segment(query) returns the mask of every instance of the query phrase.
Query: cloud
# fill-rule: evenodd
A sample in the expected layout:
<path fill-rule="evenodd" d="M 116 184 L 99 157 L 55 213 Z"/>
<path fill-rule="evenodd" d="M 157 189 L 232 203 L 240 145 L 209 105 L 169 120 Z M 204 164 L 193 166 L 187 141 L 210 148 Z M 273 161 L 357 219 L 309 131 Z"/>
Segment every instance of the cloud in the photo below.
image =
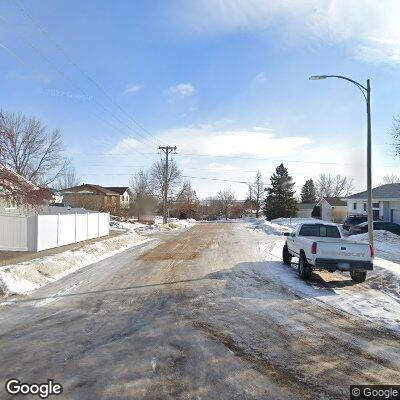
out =
<path fill-rule="evenodd" d="M 196 90 L 195 89 L 192 84 L 188 83 L 180 83 L 172 87 L 171 85 L 168 89 L 169 93 L 178 95 L 182 97 L 190 96 L 194 94 Z"/>
<path fill-rule="evenodd" d="M 254 79 L 257 82 L 265 82 L 266 78 L 264 72 L 261 72 L 257 74 Z"/>
<path fill-rule="evenodd" d="M 109 150 L 106 154 L 127 154 L 132 153 L 139 148 L 143 147 L 143 143 L 136 139 L 129 137 L 123 139 L 116 144 L 113 148 Z"/>
<path fill-rule="evenodd" d="M 320 173 L 341 174 L 355 178 L 356 188 L 361 190 L 365 185 L 365 155 L 362 149 L 350 145 L 332 146 L 332 136 L 323 136 L 316 142 L 306 136 L 293 136 L 285 135 L 270 128 L 256 126 L 248 129 L 231 128 L 232 123 L 217 121 L 211 123 L 187 126 L 158 131 L 155 140 L 177 146 L 177 154 L 174 158 L 186 175 L 192 176 L 244 181 L 253 181 L 255 170 L 260 170 L 263 175 L 265 182 L 269 183 L 269 177 L 279 163 L 284 161 L 294 179 L 298 193 L 306 179 L 312 178 L 317 179 Z M 129 136 L 119 141 L 107 153 L 112 154 L 127 154 L 137 158 L 137 152 L 156 153 L 156 145 L 143 142 Z M 231 186 L 240 198 L 245 198 L 247 188 L 244 184 L 228 182 L 224 184 L 217 181 L 199 180 L 193 179 L 193 183 L 200 197 L 205 197 L 216 193 L 223 187 Z"/>
<path fill-rule="evenodd" d="M 144 86 L 141 84 L 132 84 L 127 86 L 123 93 L 124 95 L 132 93 L 135 93 L 140 91 L 143 90 Z"/>
<path fill-rule="evenodd" d="M 216 156 L 230 156 L 281 157 L 296 154 L 306 145 L 312 142 L 310 138 L 302 136 L 280 136 L 268 130 L 224 130 L 213 124 L 203 124 L 201 125 L 184 127 L 180 128 L 165 130 L 158 133 L 157 137 L 164 142 L 172 143 L 178 146 L 179 152 L 184 153 L 206 154 L 211 157 Z M 128 152 L 139 149 L 145 149 L 146 145 L 139 141 L 133 138 L 124 138 L 109 152 L 113 153 Z"/>
<path fill-rule="evenodd" d="M 202 36 L 212 36 L 233 33 L 240 31 L 256 31 L 261 32 L 274 28 L 296 44 L 300 40 L 317 42 L 322 45 L 327 44 L 343 43 L 350 46 L 356 58 L 363 61 L 396 64 L 400 64 L 400 1 L 396 0 L 313 0 L 286 0 L 276 1 L 254 0 L 201 0 L 194 2 L 188 2 L 184 0 L 176 0 L 173 14 L 176 26 L 187 34 Z"/>

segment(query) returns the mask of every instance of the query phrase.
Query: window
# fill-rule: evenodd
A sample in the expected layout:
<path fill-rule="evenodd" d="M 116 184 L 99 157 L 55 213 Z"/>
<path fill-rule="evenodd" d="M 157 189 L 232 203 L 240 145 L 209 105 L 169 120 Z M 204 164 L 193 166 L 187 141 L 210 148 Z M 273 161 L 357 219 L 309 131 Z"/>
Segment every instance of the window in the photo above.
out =
<path fill-rule="evenodd" d="M 367 211 L 367 205 L 365 202 L 363 205 L 363 210 L 366 211 Z"/>
<path fill-rule="evenodd" d="M 377 203 L 373 203 L 372 206 L 374 208 L 380 208 L 380 206 L 379 202 Z"/>
<path fill-rule="evenodd" d="M 304 224 L 301 228 L 299 234 L 299 236 L 321 237 L 340 238 L 340 233 L 337 227 L 335 226 L 326 225 L 318 224 Z"/>
<path fill-rule="evenodd" d="M 353 210 L 357 210 L 357 204 L 355 201 L 353 204 Z"/>

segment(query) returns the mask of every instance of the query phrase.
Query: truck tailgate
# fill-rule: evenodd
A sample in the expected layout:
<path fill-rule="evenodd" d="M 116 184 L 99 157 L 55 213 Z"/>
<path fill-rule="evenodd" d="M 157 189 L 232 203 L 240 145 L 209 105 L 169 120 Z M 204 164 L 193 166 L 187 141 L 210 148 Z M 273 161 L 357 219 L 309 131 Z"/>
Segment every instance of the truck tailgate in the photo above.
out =
<path fill-rule="evenodd" d="M 371 257 L 370 248 L 368 244 L 363 243 L 359 243 L 343 240 L 339 242 L 337 241 L 317 241 L 317 252 L 316 257 L 322 257 L 325 259 L 345 260 L 362 261 L 371 261 Z"/>

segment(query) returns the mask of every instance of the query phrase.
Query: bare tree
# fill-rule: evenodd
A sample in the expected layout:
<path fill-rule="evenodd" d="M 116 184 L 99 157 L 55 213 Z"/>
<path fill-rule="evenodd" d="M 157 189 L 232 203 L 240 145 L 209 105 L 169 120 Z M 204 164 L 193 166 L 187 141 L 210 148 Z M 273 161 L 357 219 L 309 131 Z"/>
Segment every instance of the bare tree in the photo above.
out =
<path fill-rule="evenodd" d="M 261 205 L 263 198 L 265 191 L 264 193 L 264 188 L 265 186 L 263 181 L 262 176 L 260 171 L 257 171 L 254 182 L 250 185 L 249 184 L 250 200 L 254 202 L 254 204 L 256 211 L 256 218 L 258 218 L 260 213 Z"/>
<path fill-rule="evenodd" d="M 153 188 L 150 173 L 141 169 L 132 176 L 130 180 L 130 185 L 134 193 L 134 208 L 139 221 L 143 216 L 148 216 L 154 212 L 155 206 L 155 200 L 153 194 Z"/>
<path fill-rule="evenodd" d="M 22 114 L 17 114 L 4 112 L 0 112 L 0 162 L 28 180 L 41 185 L 47 185 L 54 182 L 65 172 L 69 165 L 69 161 L 64 155 L 64 146 L 61 139 L 61 135 L 59 129 L 49 133 L 46 127 L 38 120 L 33 117 L 28 117 Z"/>
<path fill-rule="evenodd" d="M 75 168 L 71 166 L 60 176 L 55 185 L 56 188 L 61 190 L 64 189 L 77 186 L 81 184 L 81 179 L 77 174 Z"/>
<path fill-rule="evenodd" d="M 320 174 L 320 175 L 316 184 L 317 198 L 330 197 L 336 197 L 347 196 L 351 194 L 354 189 L 353 183 L 353 179 L 348 177 L 343 176 L 339 174 L 338 175 L 324 174 Z"/>
<path fill-rule="evenodd" d="M 202 218 L 206 218 L 208 220 L 216 220 L 221 211 L 221 207 L 220 203 L 216 197 L 209 197 L 207 198 L 201 202 L 201 216 Z"/>
<path fill-rule="evenodd" d="M 165 176 L 166 170 L 164 161 L 159 160 L 152 165 L 150 172 L 150 177 L 151 177 L 155 193 L 161 198 L 163 194 L 164 188 Z M 181 181 L 181 172 L 178 167 L 175 161 L 171 160 L 169 164 L 168 172 L 167 177 L 167 186 L 169 191 L 168 195 L 171 197 L 179 185 Z"/>
<path fill-rule="evenodd" d="M 192 188 L 190 180 L 185 180 L 181 189 L 178 193 L 176 197 L 174 210 L 174 214 L 179 218 L 194 218 L 198 217 L 199 210 L 200 204 L 196 194 L 196 191 Z"/>
<path fill-rule="evenodd" d="M 400 183 L 400 176 L 393 174 L 390 174 L 386 175 L 382 178 L 381 185 L 387 184 Z"/>
<path fill-rule="evenodd" d="M 230 211 L 231 208 L 235 201 L 235 195 L 233 191 L 229 188 L 222 190 L 218 193 L 217 198 L 220 205 L 220 208 L 222 213 L 225 217 L 227 219 L 229 215 Z"/>
<path fill-rule="evenodd" d="M 393 118 L 393 124 L 392 131 L 393 137 L 394 137 L 396 142 L 393 144 L 395 149 L 395 153 L 396 155 L 400 155 L 400 116 L 398 115 Z"/>

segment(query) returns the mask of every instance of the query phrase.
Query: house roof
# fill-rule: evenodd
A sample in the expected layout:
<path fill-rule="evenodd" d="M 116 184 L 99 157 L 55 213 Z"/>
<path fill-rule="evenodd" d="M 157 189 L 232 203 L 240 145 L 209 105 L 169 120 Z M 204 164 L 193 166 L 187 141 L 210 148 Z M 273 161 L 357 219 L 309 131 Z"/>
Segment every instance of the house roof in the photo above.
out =
<path fill-rule="evenodd" d="M 346 207 L 346 202 L 345 202 L 339 197 L 324 197 L 324 200 L 328 202 L 328 204 L 332 206 L 333 207 L 339 207 L 341 206 Z"/>
<path fill-rule="evenodd" d="M 129 187 L 105 187 L 105 189 L 107 189 L 117 193 L 120 195 L 123 195 L 126 191 L 130 189 Z"/>
<path fill-rule="evenodd" d="M 86 187 L 92 188 L 104 194 L 105 195 L 114 195 L 114 196 L 118 195 L 118 193 L 102 186 L 93 184 L 84 184 L 77 186 L 63 189 L 61 192 L 63 193 L 72 192 L 77 192 L 81 191 Z"/>
<path fill-rule="evenodd" d="M 400 199 L 400 183 L 394 183 L 382 185 L 372 189 L 372 196 L 374 200 L 383 199 Z M 367 191 L 363 191 L 347 197 L 343 200 L 360 199 L 367 199 Z"/>
<path fill-rule="evenodd" d="M 39 188 L 34 183 L 28 180 L 16 172 L 9 168 L 3 164 L 0 164 L 0 172 L 3 172 L 9 174 L 13 177 L 13 182 L 15 178 L 15 183 L 24 184 L 25 184 L 33 188 Z M 5 179 L 8 179 L 6 176 Z"/>
<path fill-rule="evenodd" d="M 299 210 L 313 209 L 315 205 L 315 203 L 298 203 L 297 205 Z"/>

